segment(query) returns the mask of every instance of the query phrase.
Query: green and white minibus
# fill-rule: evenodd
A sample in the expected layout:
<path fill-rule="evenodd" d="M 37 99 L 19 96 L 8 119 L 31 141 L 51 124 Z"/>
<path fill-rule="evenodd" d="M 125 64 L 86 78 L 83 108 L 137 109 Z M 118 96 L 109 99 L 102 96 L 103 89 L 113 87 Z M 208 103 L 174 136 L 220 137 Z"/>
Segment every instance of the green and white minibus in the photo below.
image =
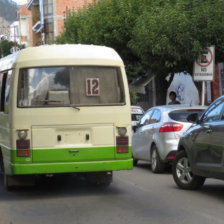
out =
<path fill-rule="evenodd" d="M 43 46 L 27 48 L 1 59 L 0 66 L 0 167 L 4 175 L 4 185 L 8 188 L 12 186 L 21 184 L 25 178 L 43 175 L 50 175 L 60 173 L 83 173 L 91 182 L 109 184 L 112 180 L 112 171 L 133 168 L 131 145 L 131 119 L 129 94 L 124 65 L 119 55 L 112 49 L 107 47 L 90 45 L 43 45 Z"/>

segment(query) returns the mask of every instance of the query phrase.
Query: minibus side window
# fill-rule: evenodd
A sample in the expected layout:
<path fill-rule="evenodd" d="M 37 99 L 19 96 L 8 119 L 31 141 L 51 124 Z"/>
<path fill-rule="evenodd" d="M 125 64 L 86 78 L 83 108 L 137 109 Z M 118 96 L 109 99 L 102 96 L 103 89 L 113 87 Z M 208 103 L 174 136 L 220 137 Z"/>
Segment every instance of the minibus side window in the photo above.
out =
<path fill-rule="evenodd" d="M 5 86 L 7 75 L 7 73 L 0 73 L 0 103 L 1 101 L 0 106 L 0 111 L 3 112 L 4 112 L 4 108 L 5 96 Z"/>
<path fill-rule="evenodd" d="M 4 112 L 7 113 L 9 112 L 9 105 L 10 89 L 10 85 L 12 74 L 12 70 L 8 71 L 8 72 L 6 80 L 5 89 L 4 105 Z"/>
<path fill-rule="evenodd" d="M 1 73 L 0 74 L 0 101 L 1 103 L 2 101 L 1 102 L 2 97 L 1 94 L 2 96 L 2 89 L 3 79 L 3 75 L 5 74 Z M 0 111 L 2 111 L 2 108 L 1 110 L 2 106 L 2 103 L 0 105 Z"/>

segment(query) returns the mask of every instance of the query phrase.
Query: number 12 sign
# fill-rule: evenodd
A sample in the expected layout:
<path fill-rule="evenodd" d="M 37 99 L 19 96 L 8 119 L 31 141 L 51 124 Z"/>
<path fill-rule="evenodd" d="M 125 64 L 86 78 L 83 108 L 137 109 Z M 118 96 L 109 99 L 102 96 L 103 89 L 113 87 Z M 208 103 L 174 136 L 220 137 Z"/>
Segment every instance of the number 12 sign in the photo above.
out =
<path fill-rule="evenodd" d="M 86 78 L 86 96 L 100 96 L 100 79 L 98 78 Z"/>

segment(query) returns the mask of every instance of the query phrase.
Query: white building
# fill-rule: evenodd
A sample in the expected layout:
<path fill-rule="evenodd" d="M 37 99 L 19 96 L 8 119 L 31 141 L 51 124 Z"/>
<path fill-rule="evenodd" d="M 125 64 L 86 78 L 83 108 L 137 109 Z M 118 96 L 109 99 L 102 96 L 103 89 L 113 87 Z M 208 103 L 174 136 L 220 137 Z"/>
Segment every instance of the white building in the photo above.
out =
<path fill-rule="evenodd" d="M 9 40 L 14 42 L 15 40 L 18 44 L 22 43 L 20 41 L 20 34 L 19 29 L 20 31 L 19 26 L 19 21 L 17 21 L 13 22 L 10 26 L 10 35 Z"/>

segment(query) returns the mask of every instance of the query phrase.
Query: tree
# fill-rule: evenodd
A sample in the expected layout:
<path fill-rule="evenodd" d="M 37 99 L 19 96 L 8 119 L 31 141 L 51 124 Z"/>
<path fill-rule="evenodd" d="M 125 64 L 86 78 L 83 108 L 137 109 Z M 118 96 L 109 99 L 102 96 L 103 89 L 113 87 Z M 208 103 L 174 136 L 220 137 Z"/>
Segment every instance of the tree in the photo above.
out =
<path fill-rule="evenodd" d="M 14 48 L 14 45 L 15 43 L 11 41 L 5 40 L 1 40 L 0 43 L 0 58 L 4 57 L 10 54 L 11 54 L 10 50 L 13 46 Z M 17 48 L 18 47 L 21 49 L 26 48 L 24 47 L 26 46 L 17 44 Z"/>
<path fill-rule="evenodd" d="M 90 44 L 103 45 L 111 47 L 115 49 L 121 56 L 125 63 L 128 76 L 129 80 L 134 78 L 145 73 L 145 69 L 143 67 L 139 58 L 132 50 L 128 45 L 129 41 L 131 40 L 132 32 L 135 22 L 141 13 L 142 7 L 147 3 L 152 1 L 144 0 L 102 0 L 93 3 L 93 4 L 79 11 L 69 15 L 69 17 L 65 23 L 65 31 L 58 39 L 57 37 L 56 43 L 62 44 L 67 43 L 75 43 Z"/>
<path fill-rule="evenodd" d="M 216 61 L 218 62 L 223 60 L 224 56 L 224 42 L 222 41 L 224 37 L 224 7 L 223 0 L 193 0 L 189 1 L 181 0 L 161 0 L 142 11 L 142 15 L 138 17 L 136 24 L 133 30 L 133 37 L 129 44 L 131 48 L 141 59 L 145 66 L 156 74 L 165 74 L 183 71 L 188 71 L 191 75 L 193 68 L 194 59 L 199 57 L 203 49 L 208 46 L 215 45 L 216 49 Z"/>
<path fill-rule="evenodd" d="M 141 75 L 148 74 L 156 75 L 160 93 L 165 99 L 167 84 L 164 78 L 170 73 L 186 71 L 192 74 L 194 60 L 199 57 L 204 48 L 208 46 L 215 45 L 216 53 L 216 62 L 223 61 L 224 55 L 224 7 L 223 0 L 140 0 L 99 0 L 83 9 L 70 15 L 65 24 L 65 32 L 57 39 L 57 43 L 76 43 L 106 45 L 115 49 L 121 56 L 125 63 L 128 79 L 131 80 Z"/>

